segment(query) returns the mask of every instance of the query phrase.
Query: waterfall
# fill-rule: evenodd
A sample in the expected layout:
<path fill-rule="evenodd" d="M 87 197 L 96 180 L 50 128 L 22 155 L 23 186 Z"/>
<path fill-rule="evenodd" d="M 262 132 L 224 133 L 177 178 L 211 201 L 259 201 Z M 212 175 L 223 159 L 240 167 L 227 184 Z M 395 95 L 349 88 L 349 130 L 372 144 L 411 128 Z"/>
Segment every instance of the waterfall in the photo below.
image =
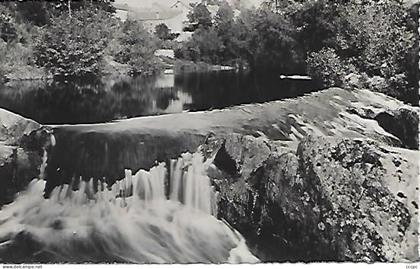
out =
<path fill-rule="evenodd" d="M 47 165 L 48 159 L 48 153 L 46 148 L 44 145 L 43 152 L 42 161 L 40 166 L 39 173 L 39 178 L 41 179 L 45 179 L 45 173 Z M 54 147 L 56 143 L 56 140 L 54 135 L 52 134 L 50 134 L 50 141 L 49 141 L 51 146 Z"/>
<path fill-rule="evenodd" d="M 164 163 L 159 164 L 148 171 L 144 170 L 139 170 L 134 176 L 129 168 L 125 170 L 125 177 L 117 182 L 111 187 L 113 194 L 122 197 L 127 197 L 132 196 L 132 199 L 143 201 L 143 205 L 147 208 L 151 204 L 166 200 L 165 189 L 165 182 L 169 181 L 169 200 L 181 203 L 194 210 L 199 210 L 207 214 L 213 215 L 217 215 L 217 193 L 211 185 L 210 180 L 206 173 L 206 164 L 203 160 L 203 156 L 199 153 L 191 154 L 186 152 L 179 159 L 170 161 L 170 170 L 169 175 Z M 86 193 L 86 186 L 82 181 L 79 190 L 83 189 Z"/>
<path fill-rule="evenodd" d="M 66 184 L 55 188 L 50 194 L 48 198 L 44 198 L 45 180 L 33 180 L 24 192 L 20 193 L 13 203 L 3 207 L 0 211 L 0 262 L 19 262 L 23 261 L 40 262 L 92 262 L 96 263 L 111 262 L 136 263 L 228 263 L 255 262 L 259 261 L 249 251 L 242 236 L 223 221 L 216 218 L 216 194 L 206 173 L 206 166 L 200 153 L 191 154 L 186 153 L 176 160 L 169 161 L 169 173 L 164 163 L 158 164 L 148 171 L 140 170 L 134 174 L 131 170 L 125 170 L 125 177 L 109 186 L 105 182 L 81 181 L 77 187 Z M 32 247 L 22 247 L 28 245 Z"/>
<path fill-rule="evenodd" d="M 217 192 L 214 191 L 214 187 L 211 186 L 209 177 L 206 174 L 206 165 L 203 161 L 203 156 L 200 154 L 195 154 L 185 153 L 177 160 L 171 160 L 170 165 L 170 178 L 169 182 L 170 186 L 170 200 L 182 202 L 187 206 L 204 212 L 208 214 L 217 215 Z"/>

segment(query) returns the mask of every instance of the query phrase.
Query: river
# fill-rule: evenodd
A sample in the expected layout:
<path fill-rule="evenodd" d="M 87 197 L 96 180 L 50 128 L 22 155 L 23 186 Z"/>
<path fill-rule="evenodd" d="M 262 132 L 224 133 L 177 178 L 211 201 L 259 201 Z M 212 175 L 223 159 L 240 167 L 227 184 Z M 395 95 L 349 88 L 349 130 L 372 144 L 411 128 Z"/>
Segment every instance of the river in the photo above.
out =
<path fill-rule="evenodd" d="M 106 77 L 99 79 L 86 79 L 72 80 L 66 83 L 47 81 L 14 81 L 0 87 L 0 107 L 4 108 L 44 124 L 62 124 L 101 123 L 116 120 L 143 116 L 178 113 L 185 111 L 200 111 L 223 108 L 241 104 L 257 103 L 299 96 L 318 89 L 320 85 L 312 81 L 280 79 L 280 74 L 275 73 L 257 74 L 249 72 L 222 71 L 218 72 L 185 73 L 177 74 L 163 74 L 150 77 L 126 77 L 122 76 Z"/>
<path fill-rule="evenodd" d="M 56 125 L 51 136 L 53 148 L 49 153 L 45 151 L 39 179 L 34 179 L 16 198 L 12 203 L 2 207 L 0 211 L 0 262 L 91 263 L 115 262 L 122 263 L 253 263 L 261 261 L 249 249 L 244 237 L 223 219 L 218 219 L 218 193 L 207 175 L 212 159 L 205 160 L 199 152 L 191 154 L 202 141 L 202 135 L 198 134 L 189 137 L 182 132 L 183 143 L 152 136 L 151 129 L 143 130 L 146 135 L 115 130 L 113 134 L 101 134 L 93 129 L 84 137 L 72 132 L 63 124 L 99 123 L 144 116 L 219 109 L 241 104 L 264 102 L 299 96 L 318 89 L 318 85 L 311 81 L 280 79 L 279 74 L 258 75 L 251 73 L 223 72 L 164 74 L 151 77 L 112 77 L 64 82 L 40 81 L 13 81 L 0 88 L 0 106 L 44 124 Z M 156 149 L 149 150 L 141 149 L 145 144 L 156 145 Z"/>

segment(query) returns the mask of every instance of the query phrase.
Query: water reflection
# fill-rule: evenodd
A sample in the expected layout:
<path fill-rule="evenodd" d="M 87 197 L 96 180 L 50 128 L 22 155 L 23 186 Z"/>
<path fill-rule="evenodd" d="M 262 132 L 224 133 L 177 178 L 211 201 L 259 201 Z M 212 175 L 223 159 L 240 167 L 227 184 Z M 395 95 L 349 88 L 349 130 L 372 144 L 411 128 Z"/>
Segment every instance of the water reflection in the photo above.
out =
<path fill-rule="evenodd" d="M 9 83 L 0 87 L 0 106 L 7 109 L 45 124 L 84 123 L 107 122 L 113 120 L 150 115 L 177 113 L 187 110 L 195 111 L 216 108 L 221 108 L 244 103 L 262 102 L 297 96 L 314 90 L 318 86 L 314 82 L 285 80 L 280 80 L 278 75 L 256 75 L 249 73 L 221 72 L 212 72 L 210 73 L 187 73 L 175 75 L 164 74 L 153 77 L 108 77 L 100 79 L 82 79 L 65 83 L 61 82 L 30 81 Z"/>

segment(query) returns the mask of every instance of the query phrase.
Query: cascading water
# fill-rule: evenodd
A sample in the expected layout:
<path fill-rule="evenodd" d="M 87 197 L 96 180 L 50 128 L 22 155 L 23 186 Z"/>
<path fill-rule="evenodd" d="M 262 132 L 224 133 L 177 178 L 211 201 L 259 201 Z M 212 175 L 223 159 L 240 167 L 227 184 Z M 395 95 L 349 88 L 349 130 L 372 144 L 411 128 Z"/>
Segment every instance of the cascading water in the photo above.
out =
<path fill-rule="evenodd" d="M 130 170 L 125 170 L 125 178 L 108 187 L 105 183 L 91 181 L 87 182 L 81 181 L 77 190 L 73 190 L 73 186 L 65 185 L 55 188 L 48 197 L 44 198 L 45 180 L 33 180 L 24 192 L 20 193 L 14 202 L 2 208 L 0 212 L 0 262 L 96 262 L 161 263 L 236 263 L 245 262 L 249 263 L 259 261 L 249 251 L 242 236 L 223 221 L 211 215 L 216 213 L 216 195 L 205 172 L 206 165 L 201 154 L 186 154 L 170 163 L 169 178 L 167 182 L 167 170 L 164 164 L 159 164 L 148 171 L 140 170 L 134 176 Z M 169 195 L 165 193 L 165 185 L 169 185 Z"/>
<path fill-rule="evenodd" d="M 175 201 L 179 201 L 183 203 L 187 206 L 196 209 L 198 209 L 208 214 L 217 215 L 217 194 L 214 189 L 214 187 L 210 185 L 210 180 L 205 173 L 206 168 L 201 155 L 197 154 L 192 155 L 188 153 L 186 153 L 176 160 L 171 160 L 170 165 L 170 200 Z"/>

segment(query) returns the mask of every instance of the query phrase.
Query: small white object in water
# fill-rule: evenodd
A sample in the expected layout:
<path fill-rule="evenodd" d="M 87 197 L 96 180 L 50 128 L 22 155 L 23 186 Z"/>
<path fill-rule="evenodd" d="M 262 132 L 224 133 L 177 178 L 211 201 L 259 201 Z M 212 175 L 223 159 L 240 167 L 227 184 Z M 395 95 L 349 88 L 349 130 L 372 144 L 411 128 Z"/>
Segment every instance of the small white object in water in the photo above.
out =
<path fill-rule="evenodd" d="M 285 79 L 302 80 L 312 80 L 312 78 L 306 75 L 280 75 L 280 79 Z"/>

